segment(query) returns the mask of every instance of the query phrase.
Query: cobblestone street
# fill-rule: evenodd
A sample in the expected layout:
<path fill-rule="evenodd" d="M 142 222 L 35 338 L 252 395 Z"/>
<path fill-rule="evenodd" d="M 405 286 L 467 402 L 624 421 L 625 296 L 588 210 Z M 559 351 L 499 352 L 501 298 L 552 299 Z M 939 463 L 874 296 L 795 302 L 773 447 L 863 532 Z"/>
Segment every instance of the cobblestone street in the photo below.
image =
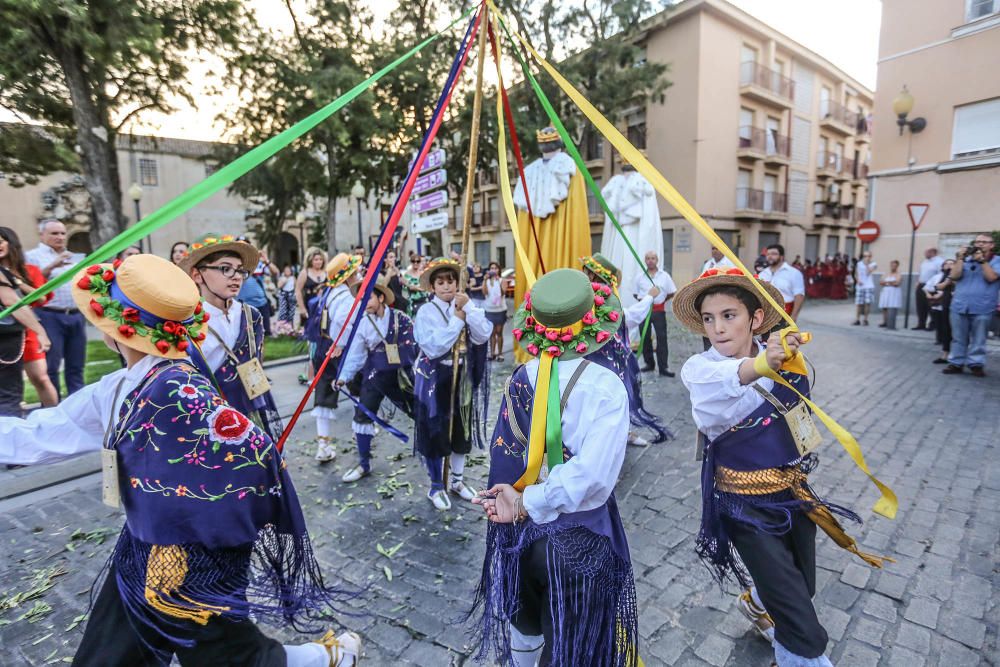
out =
<path fill-rule="evenodd" d="M 828 654 L 839 667 L 954 666 L 998 665 L 1000 573 L 1000 353 L 991 344 L 986 378 L 941 375 L 932 333 L 853 328 L 845 306 L 807 305 L 800 323 L 816 337 L 805 349 L 817 370 L 814 399 L 859 439 L 871 469 L 900 496 L 900 512 L 894 522 L 872 514 L 876 491 L 830 435 L 820 452 L 821 463 L 811 480 L 818 493 L 856 510 L 865 520 L 864 527 L 847 527 L 864 549 L 896 558 L 884 571 L 871 570 L 822 535 L 818 539 L 817 608 L 831 639 Z M 451 512 L 437 513 L 425 498 L 426 474 L 409 447 L 382 432 L 375 440 L 375 474 L 355 484 L 341 484 L 340 474 L 355 462 L 348 409 L 342 409 L 338 460 L 320 467 L 313 459 L 314 421 L 305 413 L 290 441 L 286 456 L 328 581 L 371 589 L 354 604 L 359 617 L 333 619 L 363 634 L 367 665 L 470 665 L 475 652 L 462 619 L 482 563 L 485 523 L 480 509 L 456 502 Z M 699 466 L 694 460 L 691 409 L 680 380 L 645 375 L 646 407 L 663 418 L 678 437 L 661 445 L 629 449 L 617 493 L 630 543 L 640 606 L 641 654 L 647 665 L 767 667 L 772 651 L 735 609 L 733 590 L 723 594 L 693 553 L 700 512 Z M 123 517 L 101 504 L 99 476 L 87 475 L 59 493 L 28 494 L 0 501 L 0 665 L 41 665 L 68 662 L 82 636 L 90 586 L 110 552 Z M 299 363 L 272 369 L 284 415 L 302 392 L 294 379 Z M 675 372 L 702 343 L 671 321 L 671 366 Z M 480 488 L 488 472 L 484 452 L 471 457 L 466 479 Z M 493 414 L 501 384 L 512 367 L 509 360 L 494 369 Z M 308 639 L 267 626 L 266 631 L 289 642 Z M 408 433 L 410 422 L 398 415 L 394 422 Z M 0 488 L 16 478 L 0 471 Z"/>

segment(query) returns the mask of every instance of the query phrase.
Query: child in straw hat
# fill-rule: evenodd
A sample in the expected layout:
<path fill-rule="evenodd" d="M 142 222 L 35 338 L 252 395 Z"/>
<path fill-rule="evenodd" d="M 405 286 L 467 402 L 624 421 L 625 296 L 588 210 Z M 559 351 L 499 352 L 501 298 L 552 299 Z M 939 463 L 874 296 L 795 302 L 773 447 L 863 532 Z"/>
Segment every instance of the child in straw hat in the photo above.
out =
<path fill-rule="evenodd" d="M 35 411 L 28 419 L 0 418 L 0 463 L 30 464 L 52 462 L 93 451 L 103 452 L 105 503 L 125 509 L 125 524 L 107 564 L 106 578 L 93 605 L 74 665 L 118 667 L 168 664 L 175 654 L 183 665 L 344 666 L 356 664 L 361 641 L 353 632 L 298 646 L 284 646 L 260 632 L 253 619 L 285 623 L 307 630 L 346 596 L 323 583 L 292 482 L 270 437 L 215 392 L 210 381 L 187 361 L 187 349 L 205 336 L 206 313 L 197 290 L 184 271 L 164 259 L 140 253 L 120 263 L 93 265 L 76 276 L 71 293 L 87 319 L 104 334 L 105 343 L 124 357 L 128 366 L 75 393 L 59 406 Z"/>
<path fill-rule="evenodd" d="M 488 375 L 487 346 L 493 329 L 483 310 L 473 305 L 467 295 L 458 291 L 461 265 L 454 260 L 439 258 L 431 262 L 420 277 L 421 288 L 435 295 L 418 309 L 414 322 L 414 336 L 420 351 L 414 366 L 415 422 L 414 448 L 424 459 L 430 479 L 428 498 L 438 510 L 450 509 L 449 492 L 470 502 L 475 494 L 464 482 L 465 457 L 471 450 L 473 441 L 482 448 L 485 441 L 484 427 L 488 400 Z M 449 457 L 450 471 L 447 489 L 443 478 L 445 457 Z M 463 330 L 467 333 L 464 350 L 459 343 Z"/>
<path fill-rule="evenodd" d="M 371 474 L 371 443 L 376 433 L 372 416 L 377 414 L 385 398 L 407 415 L 413 418 L 413 366 L 418 350 L 413 334 L 413 322 L 402 312 L 392 307 L 396 297 L 384 275 L 378 275 L 375 281 L 372 292 L 365 305 L 365 314 L 359 325 L 358 333 L 342 364 L 338 386 L 361 372 L 360 403 L 356 408 L 352 424 L 359 455 L 359 463 L 347 471 L 341 479 L 345 482 L 354 482 Z M 351 288 L 355 295 L 360 288 L 358 284 Z"/>
<path fill-rule="evenodd" d="M 477 497 L 489 520 L 486 554 L 475 605 L 483 610 L 479 623 L 480 659 L 492 654 L 499 664 L 532 667 L 536 664 L 563 666 L 636 664 L 638 612 L 628 546 L 613 491 L 625 457 L 629 421 L 628 394 L 617 375 L 586 357 L 610 343 L 620 323 L 621 309 L 617 297 L 606 294 L 577 269 L 555 269 L 537 280 L 515 317 L 513 335 L 535 359 L 516 369 L 507 381 L 490 449 L 489 489 Z"/>
<path fill-rule="evenodd" d="M 339 253 L 326 266 L 327 278 L 326 287 L 319 297 L 320 307 L 310 314 L 311 319 L 306 328 L 315 330 L 320 334 L 312 353 L 313 368 L 318 371 L 332 345 L 347 321 L 354 299 L 350 288 L 360 281 L 358 271 L 362 263 L 361 256 Z M 345 330 L 315 389 L 313 414 L 317 427 L 317 451 L 314 459 L 321 463 L 332 461 L 336 455 L 336 449 L 332 437 L 339 392 L 336 385 L 343 346 L 349 338 L 350 330 Z"/>
<path fill-rule="evenodd" d="M 206 336 L 199 346 L 188 348 L 189 357 L 200 370 L 214 379 L 228 403 L 250 418 L 275 441 L 282 435 L 283 425 L 262 366 L 265 334 L 263 316 L 254 306 L 236 300 L 241 288 L 258 263 L 259 251 L 247 242 L 237 240 L 231 236 L 209 233 L 192 242 L 179 265 L 197 285 L 203 299 L 205 312 L 210 316 L 211 324 L 206 325 Z"/>
<path fill-rule="evenodd" d="M 859 552 L 837 522 L 833 513 L 861 522 L 855 513 L 817 498 L 807 483 L 807 476 L 819 462 L 812 450 L 820 439 L 800 398 L 792 391 L 755 370 L 755 358 L 777 372 L 803 396 L 809 397 L 808 377 L 781 367 L 796 354 L 802 338 L 790 332 L 785 350 L 779 333 L 771 333 L 765 346 L 754 338 L 771 330 L 781 319 L 780 311 L 763 304 L 753 283 L 738 269 L 712 269 L 678 291 L 673 304 L 674 314 L 686 328 L 709 339 L 711 348 L 690 358 L 682 367 L 681 378 L 690 393 L 693 417 L 704 445 L 702 483 L 703 513 L 696 549 L 721 583 L 732 579 L 749 588 L 738 598 L 739 609 L 752 621 L 758 632 L 773 644 L 778 667 L 830 667 L 824 653 L 829 637 L 820 623 L 811 599 L 816 590 L 815 537 L 817 524 L 838 543 L 877 567 L 879 559 Z M 780 304 L 782 294 L 770 283 L 758 283 Z"/>

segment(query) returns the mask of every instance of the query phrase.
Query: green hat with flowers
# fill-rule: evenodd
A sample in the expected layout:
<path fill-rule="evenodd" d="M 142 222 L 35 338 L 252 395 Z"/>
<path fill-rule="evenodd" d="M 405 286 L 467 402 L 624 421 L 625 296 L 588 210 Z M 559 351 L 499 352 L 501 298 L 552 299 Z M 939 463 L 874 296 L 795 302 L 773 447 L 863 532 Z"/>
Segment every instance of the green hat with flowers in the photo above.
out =
<path fill-rule="evenodd" d="M 545 354 L 561 360 L 569 360 L 587 355 L 601 348 L 610 341 L 622 324 L 623 316 L 620 302 L 609 285 L 593 282 L 580 270 L 564 268 L 550 271 L 536 281 L 526 296 L 522 305 L 514 315 L 513 336 L 529 354 L 536 357 Z"/>
<path fill-rule="evenodd" d="M 584 267 L 594 273 L 600 280 L 616 289 L 618 288 L 621 278 L 621 270 L 607 258 L 599 252 L 592 255 L 581 257 L 580 260 Z"/>

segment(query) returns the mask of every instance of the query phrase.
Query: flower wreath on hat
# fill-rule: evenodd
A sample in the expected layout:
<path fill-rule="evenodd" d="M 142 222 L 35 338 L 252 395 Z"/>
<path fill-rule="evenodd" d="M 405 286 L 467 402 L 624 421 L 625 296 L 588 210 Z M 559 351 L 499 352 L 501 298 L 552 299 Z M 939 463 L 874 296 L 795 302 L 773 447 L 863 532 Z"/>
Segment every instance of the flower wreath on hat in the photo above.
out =
<path fill-rule="evenodd" d="M 592 339 L 598 344 L 602 344 L 613 335 L 611 331 L 620 320 L 622 313 L 608 301 L 614 292 L 610 286 L 592 281 L 591 286 L 594 292 L 594 307 L 577 323 L 568 327 L 552 328 L 537 322 L 531 314 L 532 305 L 529 291 L 525 296 L 523 307 L 526 315 L 523 328 L 515 328 L 512 332 L 515 339 L 533 356 L 539 356 L 543 351 L 556 359 L 569 352 L 575 355 L 586 355 L 589 351 L 588 339 Z"/>
<path fill-rule="evenodd" d="M 238 239 L 232 235 L 227 234 L 219 236 L 218 238 L 209 236 L 204 238 L 201 242 L 194 242 L 189 246 L 189 250 L 195 250 L 223 243 L 229 243 L 236 242 Z"/>
<path fill-rule="evenodd" d="M 327 285 L 331 287 L 335 287 L 343 283 L 351 273 L 356 272 L 362 262 L 360 255 L 350 255 L 347 264 L 331 276 L 328 276 Z"/>
<path fill-rule="evenodd" d="M 586 269 L 591 271 L 614 289 L 618 290 L 618 279 L 616 274 L 605 267 L 592 255 L 581 257 L 581 262 Z"/>
<path fill-rule="evenodd" d="M 121 264 L 121 260 L 115 260 L 110 269 L 101 265 L 93 265 L 87 268 L 84 276 L 77 281 L 76 286 L 91 293 L 90 308 L 97 316 L 107 318 L 118 324 L 118 332 L 126 338 L 137 336 L 149 339 L 161 353 L 167 353 L 172 347 L 181 352 L 186 351 L 190 339 L 199 342 L 207 337 L 201 327 L 210 319 L 201 302 L 196 305 L 193 316 L 183 321 L 163 320 L 140 309 L 123 294 L 114 282 L 117 270 Z"/>

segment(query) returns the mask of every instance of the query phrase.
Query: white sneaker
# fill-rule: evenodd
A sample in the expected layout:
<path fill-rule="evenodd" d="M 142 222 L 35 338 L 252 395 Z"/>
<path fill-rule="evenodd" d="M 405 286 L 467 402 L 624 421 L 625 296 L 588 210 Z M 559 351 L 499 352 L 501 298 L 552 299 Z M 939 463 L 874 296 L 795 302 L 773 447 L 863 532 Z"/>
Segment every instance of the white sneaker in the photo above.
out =
<path fill-rule="evenodd" d="M 649 446 L 651 442 L 640 435 L 634 432 L 630 432 L 629 437 L 627 444 L 632 446 L 645 447 Z"/>
<path fill-rule="evenodd" d="M 315 457 L 316 462 L 325 463 L 334 460 L 336 456 L 336 449 L 330 440 L 326 438 L 317 438 L 317 451 Z"/>
<path fill-rule="evenodd" d="M 442 490 L 438 491 L 428 492 L 427 496 L 437 510 L 446 510 L 451 508 L 451 503 L 446 492 Z"/>
<path fill-rule="evenodd" d="M 476 495 L 475 492 L 462 481 L 451 483 L 449 488 L 450 492 L 460 497 L 464 500 L 470 502 L 474 499 Z"/>
<path fill-rule="evenodd" d="M 342 477 L 342 481 L 346 483 L 355 482 L 370 475 L 370 471 L 366 471 L 361 465 L 357 465 L 346 472 Z"/>
<path fill-rule="evenodd" d="M 361 637 L 356 633 L 348 631 L 334 637 L 330 629 L 318 643 L 326 648 L 330 655 L 330 667 L 352 667 L 358 664 L 362 648 Z"/>
<path fill-rule="evenodd" d="M 765 639 L 773 645 L 774 641 L 774 624 L 772 619 L 765 609 L 756 604 L 749 589 L 740 594 L 737 600 L 737 606 L 743 615 L 751 621 L 755 630 Z"/>

